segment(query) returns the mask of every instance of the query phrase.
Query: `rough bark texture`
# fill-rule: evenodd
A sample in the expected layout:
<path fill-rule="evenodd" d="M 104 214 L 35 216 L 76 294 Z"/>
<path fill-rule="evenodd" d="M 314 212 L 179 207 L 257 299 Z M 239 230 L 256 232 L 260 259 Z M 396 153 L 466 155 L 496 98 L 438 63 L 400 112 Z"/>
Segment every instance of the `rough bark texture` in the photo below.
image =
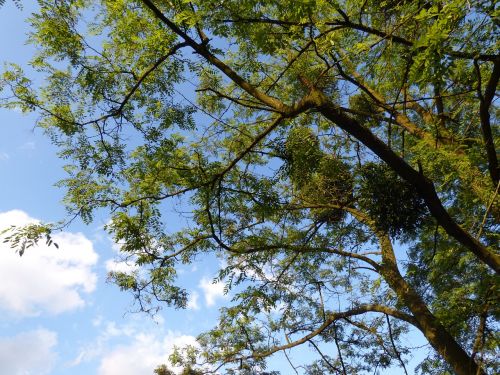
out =
<path fill-rule="evenodd" d="M 498 274 L 500 273 L 500 257 L 491 250 L 484 246 L 456 223 L 443 206 L 431 181 L 426 178 L 422 171 L 417 171 L 412 167 L 372 133 L 355 120 L 347 116 L 325 98 L 323 105 L 319 106 L 319 111 L 328 119 L 360 141 L 391 167 L 395 172 L 405 180 L 416 188 L 419 194 L 424 200 L 431 214 L 450 236 L 454 238 L 478 257 Z"/>
<path fill-rule="evenodd" d="M 423 300 L 403 278 L 398 269 L 390 240 L 386 235 L 379 234 L 380 244 L 382 252 L 382 264 L 380 271 L 386 281 L 410 310 L 415 318 L 421 331 L 433 347 L 453 368 L 457 375 L 486 374 L 476 363 L 472 357 L 461 347 L 440 322 L 429 310 Z"/>

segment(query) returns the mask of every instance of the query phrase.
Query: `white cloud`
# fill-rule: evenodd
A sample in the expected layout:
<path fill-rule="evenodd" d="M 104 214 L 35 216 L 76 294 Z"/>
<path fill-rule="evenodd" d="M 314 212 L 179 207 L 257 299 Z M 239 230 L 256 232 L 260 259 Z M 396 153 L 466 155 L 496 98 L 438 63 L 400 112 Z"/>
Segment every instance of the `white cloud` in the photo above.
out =
<path fill-rule="evenodd" d="M 99 336 L 91 343 L 80 348 L 77 357 L 65 364 L 69 367 L 73 367 L 78 365 L 83 362 L 87 362 L 96 358 L 100 357 L 103 353 L 107 351 L 106 347 L 108 342 L 114 338 L 122 336 L 128 336 L 132 335 L 134 331 L 129 327 L 117 327 L 116 322 L 103 322 L 102 316 L 93 321 L 94 326 L 102 327 Z"/>
<path fill-rule="evenodd" d="M 35 374 L 39 375 L 48 374 L 51 370 L 56 359 L 56 355 L 53 349 L 57 343 L 57 336 L 55 332 L 43 329 L 21 333 L 13 337 L 0 337 L 0 373 L 12 375 L 26 375 Z"/>
<path fill-rule="evenodd" d="M 188 345 L 197 346 L 195 337 L 163 329 L 157 325 L 147 327 L 141 319 L 133 320 L 122 327 L 114 322 L 101 322 L 102 326 L 100 335 L 91 343 L 80 349 L 79 354 L 66 366 L 71 367 L 96 359 L 101 359 L 97 374 L 102 375 L 151 375 L 156 367 L 162 364 L 168 364 L 168 358 L 173 351 L 174 346 L 181 347 Z"/>
<path fill-rule="evenodd" d="M 224 291 L 224 283 L 213 283 L 211 279 L 206 278 L 202 278 L 198 286 L 203 290 L 205 298 L 206 305 L 209 307 L 215 304 L 216 299 L 222 298 L 226 298 Z"/>
<path fill-rule="evenodd" d="M 112 250 L 118 254 L 121 250 L 124 244 L 125 243 L 120 243 L 115 241 L 111 238 L 108 238 L 111 243 L 111 246 Z"/>
<path fill-rule="evenodd" d="M 162 364 L 168 364 L 168 358 L 173 351 L 174 347 L 183 347 L 187 345 L 197 346 L 195 337 L 172 331 L 163 329 L 161 324 L 154 324 L 151 320 L 145 321 L 137 315 L 124 325 L 119 325 L 113 321 L 99 322 L 101 328 L 99 336 L 92 342 L 80 348 L 79 352 L 76 357 L 65 365 L 69 368 L 80 365 L 82 363 L 98 359 L 99 363 L 98 375 L 151 375 L 156 367 Z"/>
<path fill-rule="evenodd" d="M 0 274 L 2 278 L 0 285 L 0 309 L 18 317 L 38 315 L 43 312 L 56 314 L 84 306 L 85 302 L 81 293 L 89 293 L 95 290 L 97 277 L 92 268 L 96 264 L 98 257 L 91 242 L 81 233 L 60 232 L 53 235 L 53 239 L 59 246 L 59 250 L 53 246 L 48 247 L 44 244 L 28 249 L 21 258 L 8 244 L 0 243 Z M 11 225 L 22 226 L 36 221 L 24 212 L 19 210 L 8 211 L 0 214 L 0 230 Z"/>
<path fill-rule="evenodd" d="M 85 360 L 87 355 L 88 355 L 87 352 L 82 350 L 75 359 L 71 360 L 71 361 L 66 363 L 66 366 L 69 367 L 74 367 L 79 365 Z"/>
<path fill-rule="evenodd" d="M 145 334 L 141 333 L 133 335 L 132 342 L 128 345 L 122 345 L 117 347 L 108 354 L 102 358 L 98 373 L 100 375 L 150 375 L 158 365 L 168 363 L 168 358 L 175 346 L 181 347 L 187 345 L 195 345 L 196 342 L 194 336 L 182 335 L 177 335 L 170 330 L 162 339 L 153 334 Z"/>
<path fill-rule="evenodd" d="M 198 303 L 199 293 L 195 291 L 194 291 L 190 293 L 186 308 L 189 309 L 193 310 L 197 310 L 200 308 Z"/>
<path fill-rule="evenodd" d="M 138 266 L 131 260 L 108 259 L 105 263 L 105 265 L 107 272 L 123 272 L 128 274 L 132 273 L 138 269 Z"/>
<path fill-rule="evenodd" d="M 0 152 L 0 161 L 6 161 L 10 159 L 10 155 L 8 153 L 4 152 Z"/>

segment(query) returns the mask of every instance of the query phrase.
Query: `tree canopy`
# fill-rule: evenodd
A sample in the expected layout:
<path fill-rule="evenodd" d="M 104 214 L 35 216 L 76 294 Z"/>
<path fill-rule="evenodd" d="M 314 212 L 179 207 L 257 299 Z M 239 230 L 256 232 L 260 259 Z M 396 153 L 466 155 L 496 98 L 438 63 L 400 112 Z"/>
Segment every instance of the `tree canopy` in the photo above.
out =
<path fill-rule="evenodd" d="M 171 361 L 188 369 L 239 374 L 264 372 L 267 358 L 284 351 L 296 370 L 308 374 L 362 374 L 404 365 L 414 349 L 403 340 L 413 329 L 421 332 L 431 348 L 418 370 L 426 374 L 498 374 L 498 297 L 500 200 L 498 196 L 500 172 L 496 147 L 499 141 L 497 90 L 500 73 L 497 33 L 499 12 L 494 1 L 338 0 L 261 1 L 255 0 L 131 1 L 39 0 L 40 11 L 32 15 L 30 41 L 39 47 L 30 64 L 44 79 L 30 79 L 14 64 L 2 74 L 3 105 L 39 113 L 38 125 L 60 148 L 60 157 L 67 160 L 67 178 L 58 184 L 65 189 L 69 218 L 79 216 L 88 224 L 97 210 L 108 209 L 112 219 L 106 228 L 121 245 L 121 252 L 141 267 L 135 272 L 110 274 L 120 288 L 132 292 L 141 310 L 152 312 L 163 305 L 185 308 L 189 293 L 176 282 L 178 266 L 213 254 L 220 259 L 219 279 L 233 298 L 221 311 L 217 326 L 198 337 L 199 346 L 177 351 Z M 26 247 L 57 227 L 21 228 L 10 235 L 14 245 Z M 316 354 L 303 360 L 292 356 L 302 346 L 309 346 Z"/>

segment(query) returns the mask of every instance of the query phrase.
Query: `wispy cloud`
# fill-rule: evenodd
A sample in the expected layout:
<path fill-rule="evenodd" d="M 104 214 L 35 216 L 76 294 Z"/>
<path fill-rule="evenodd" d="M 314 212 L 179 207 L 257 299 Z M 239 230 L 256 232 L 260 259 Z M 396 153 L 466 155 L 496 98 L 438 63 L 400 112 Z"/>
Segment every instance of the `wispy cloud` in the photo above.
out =
<path fill-rule="evenodd" d="M 0 161 L 6 161 L 10 159 L 10 155 L 8 153 L 1 151 L 0 152 Z"/>
<path fill-rule="evenodd" d="M 20 151 L 21 150 L 35 150 L 36 146 L 36 143 L 33 141 L 29 141 L 22 144 L 22 145 L 18 147 Z"/>

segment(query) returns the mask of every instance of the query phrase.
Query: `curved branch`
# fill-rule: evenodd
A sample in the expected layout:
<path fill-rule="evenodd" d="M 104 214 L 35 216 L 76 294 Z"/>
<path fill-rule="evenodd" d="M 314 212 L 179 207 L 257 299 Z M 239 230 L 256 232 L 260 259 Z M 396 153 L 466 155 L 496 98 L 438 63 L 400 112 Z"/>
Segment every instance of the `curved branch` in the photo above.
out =
<path fill-rule="evenodd" d="M 154 64 L 144 71 L 121 102 L 119 106 L 111 111 L 111 112 L 95 120 L 92 120 L 82 124 L 83 125 L 87 125 L 91 123 L 96 123 L 118 115 L 122 114 L 124 108 L 131 98 L 139 88 L 144 80 L 153 72 L 164 62 L 170 57 L 177 53 L 178 50 L 189 45 L 186 43 L 179 43 L 170 49 L 168 53 L 159 58 Z"/>
<path fill-rule="evenodd" d="M 416 291 L 408 284 L 399 271 L 391 240 L 385 232 L 379 230 L 373 220 L 363 213 L 355 209 L 348 208 L 347 210 L 360 221 L 368 225 L 378 238 L 382 253 L 382 264 L 380 268 L 380 273 L 391 288 L 404 303 L 413 314 L 418 323 L 415 325 L 424 335 L 437 352 L 450 364 L 458 375 L 480 374 L 485 375 L 484 371 L 477 364 L 474 360 L 460 345 L 439 320 L 429 309 L 424 301 Z"/>
<path fill-rule="evenodd" d="M 485 145 L 488 161 L 488 169 L 494 186 L 497 185 L 500 180 L 500 168 L 491 128 L 489 108 L 490 109 L 500 78 L 500 56 L 494 62 L 493 70 L 487 83 L 484 95 L 483 96 L 481 85 L 481 75 L 479 66 L 476 59 L 474 63 L 478 80 L 478 85 L 477 90 L 480 103 L 480 108 L 479 110 L 482 134 Z"/>
<path fill-rule="evenodd" d="M 214 227 L 211 213 L 207 205 L 206 211 L 211 225 L 211 236 L 216 242 L 220 246 L 231 253 L 240 255 L 256 253 L 266 251 L 290 250 L 299 253 L 316 253 L 320 252 L 333 254 L 360 260 L 367 263 L 373 267 L 372 271 L 379 272 L 381 265 L 374 260 L 365 255 L 326 247 L 309 247 L 302 245 L 272 244 L 255 247 L 251 247 L 244 249 L 237 249 L 223 242 L 221 238 L 217 235 Z M 352 208 L 348 208 L 335 205 L 329 205 L 328 207 L 345 209 L 347 211 L 351 212 L 356 212 L 362 215 L 360 212 Z M 326 206 L 315 206 L 307 205 L 307 208 L 315 208 L 319 207 L 323 208 Z"/>
<path fill-rule="evenodd" d="M 171 30 L 180 37 L 196 52 L 203 57 L 209 62 L 216 67 L 235 83 L 252 96 L 259 100 L 263 103 L 270 107 L 278 110 L 283 113 L 287 112 L 291 109 L 279 100 L 264 93 L 248 82 L 222 61 L 210 52 L 206 42 L 202 43 L 198 43 L 182 30 L 173 22 L 162 13 L 154 4 L 151 0 L 141 0 L 154 14 L 160 20 Z"/>
<path fill-rule="evenodd" d="M 392 168 L 396 173 L 409 183 L 415 187 L 419 194 L 424 200 L 431 213 L 448 234 L 454 238 L 473 253 L 479 259 L 498 274 L 500 274 L 500 257 L 493 251 L 482 244 L 456 223 L 444 207 L 438 195 L 432 182 L 421 171 L 417 171 L 391 149 L 368 129 L 364 127 L 356 120 L 346 115 L 333 103 L 329 101 L 323 93 L 318 93 L 318 97 L 320 101 L 318 108 L 319 112 L 326 118 L 353 136 L 361 142 Z"/>
<path fill-rule="evenodd" d="M 315 330 L 301 338 L 285 345 L 277 346 L 266 351 L 259 352 L 255 352 L 243 359 L 255 359 L 267 357 L 277 352 L 295 347 L 309 341 L 326 330 L 337 320 L 346 318 L 371 312 L 386 314 L 407 322 L 418 327 L 418 323 L 414 317 L 398 310 L 383 305 L 375 304 L 364 304 L 356 307 L 352 309 L 341 312 L 327 314 L 326 320 Z"/>
<path fill-rule="evenodd" d="M 332 26 L 341 26 L 378 36 L 385 40 L 409 47 L 413 47 L 415 43 L 400 36 L 394 35 L 393 33 L 379 30 L 361 23 L 357 23 L 350 21 L 348 17 L 343 16 L 343 19 L 333 20 L 325 23 L 325 25 Z M 303 22 L 289 21 L 266 18 L 238 18 L 236 19 L 224 19 L 220 22 L 233 23 L 264 23 L 282 26 L 294 26 L 309 27 L 315 25 L 311 22 Z M 460 51 L 452 51 L 443 51 L 444 54 L 460 59 L 476 59 L 482 61 L 495 61 L 499 56 L 492 54 L 473 53 Z M 426 47 L 420 47 L 421 51 Z"/>

